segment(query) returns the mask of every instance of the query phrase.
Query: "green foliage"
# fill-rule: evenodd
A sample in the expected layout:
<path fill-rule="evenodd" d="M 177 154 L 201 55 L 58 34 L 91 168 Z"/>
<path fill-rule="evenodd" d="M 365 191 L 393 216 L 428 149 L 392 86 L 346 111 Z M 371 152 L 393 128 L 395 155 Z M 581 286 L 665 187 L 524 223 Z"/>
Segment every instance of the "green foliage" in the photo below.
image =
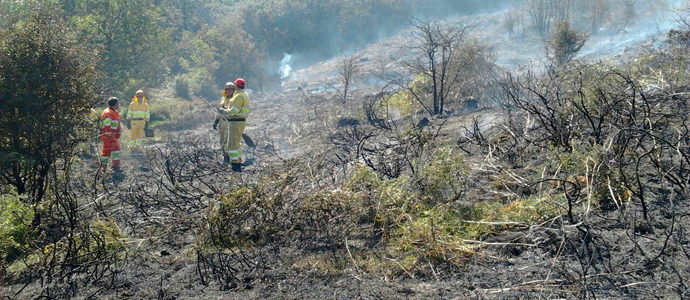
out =
<path fill-rule="evenodd" d="M 377 213 L 377 220 L 386 230 L 387 246 L 382 255 L 395 258 L 395 263 L 408 270 L 418 261 L 429 259 L 460 263 L 464 260 L 465 254 L 471 253 L 481 245 L 467 240 L 479 240 L 485 236 L 507 228 L 512 225 L 500 226 L 489 224 L 495 222 L 505 222 L 530 224 L 546 216 L 552 216 L 558 213 L 554 206 L 541 199 L 518 200 L 506 205 L 495 202 L 482 202 L 475 204 L 464 204 L 457 201 L 462 194 L 464 187 L 464 178 L 469 171 L 461 156 L 446 148 L 439 148 L 432 154 L 433 160 L 423 165 L 421 171 L 413 178 L 400 178 L 392 180 L 378 180 L 368 169 L 360 170 L 352 177 L 350 186 L 361 186 L 362 192 L 369 193 L 368 197 L 379 199 L 375 206 L 381 208 Z M 396 270 L 396 266 L 384 264 L 385 268 Z M 382 266 L 372 263 L 369 267 L 376 269 Z"/>
<path fill-rule="evenodd" d="M 114 220 L 106 218 L 94 218 L 75 227 L 74 235 L 66 235 L 56 241 L 52 241 L 27 254 L 27 258 L 10 266 L 9 270 L 14 273 L 21 273 L 33 269 L 40 269 L 46 267 L 54 268 L 58 272 L 62 267 L 64 272 L 71 268 L 80 267 L 87 268 L 101 264 L 109 267 L 104 269 L 95 269 L 96 274 L 108 272 L 112 264 L 126 257 L 125 246 L 126 237 Z"/>
<path fill-rule="evenodd" d="M 418 172 L 412 176 L 403 176 L 393 179 L 381 179 L 373 170 L 361 165 L 357 166 L 342 185 L 334 189 L 324 188 L 311 189 L 307 192 L 296 192 L 292 189 L 299 184 L 299 177 L 286 173 L 275 178 L 262 180 L 260 184 L 239 188 L 224 195 L 208 212 L 208 229 L 204 234 L 205 250 L 240 252 L 263 247 L 269 242 L 277 244 L 280 240 L 323 243 L 337 248 L 347 240 L 380 238 L 375 248 L 362 248 L 352 256 L 361 267 L 372 272 L 395 273 L 413 271 L 417 262 L 435 261 L 462 264 L 467 254 L 472 253 L 482 245 L 479 241 L 488 235 L 519 225 L 528 225 L 561 212 L 545 198 L 530 198 L 503 204 L 496 202 L 463 203 L 459 199 L 465 189 L 465 178 L 470 170 L 461 156 L 446 147 L 434 150 L 431 160 L 418 162 Z M 319 268 L 329 272 L 349 265 L 323 256 Z M 306 262 L 300 261 L 294 264 L 300 266 Z"/>
<path fill-rule="evenodd" d="M 385 111 L 386 113 L 385 117 L 388 119 L 396 119 L 401 116 L 406 116 L 411 114 L 415 112 L 416 108 L 416 103 L 414 99 L 409 92 L 405 91 L 400 91 L 390 95 L 384 96 L 384 101 L 381 103 L 386 105 Z"/>
<path fill-rule="evenodd" d="M 428 203 L 441 203 L 454 201 L 458 199 L 463 191 L 464 179 L 469 172 L 469 167 L 465 165 L 463 157 L 455 153 L 450 149 L 446 148 L 442 148 L 434 151 L 430 156 L 434 158 L 428 165 L 423 167 L 416 175 L 414 181 L 415 185 L 420 191 L 420 197 L 424 197 Z"/>
<path fill-rule="evenodd" d="M 529 225 L 564 213 L 553 199 L 535 197 L 525 198 L 526 199 L 515 200 L 507 204 L 502 204 L 499 202 L 484 202 L 476 204 L 473 209 L 474 217 L 479 222 L 465 224 L 464 229 L 472 238 L 477 239 L 489 234 L 509 227 L 519 223 Z"/>
<path fill-rule="evenodd" d="M 218 63 L 218 67 L 212 74 L 218 85 L 223 86 L 225 82 L 232 81 L 239 76 L 253 81 L 259 78 L 259 75 L 264 72 L 263 60 L 265 57 L 264 51 L 255 45 L 252 37 L 242 30 L 238 30 L 241 23 L 233 17 L 224 18 L 217 26 L 210 27 L 204 38 L 204 40 L 210 43 L 216 50 L 215 55 L 215 59 Z"/>
<path fill-rule="evenodd" d="M 4 263 L 10 263 L 27 252 L 32 233 L 31 224 L 34 214 L 33 208 L 29 205 L 22 201 L 22 197 L 18 195 L 13 191 L 9 192 L 6 189 L 0 197 L 0 266 Z"/>
<path fill-rule="evenodd" d="M 382 108 L 386 111 L 385 118 L 395 119 L 396 117 L 409 115 L 423 108 L 412 94 L 421 95 L 429 94 L 431 89 L 431 77 L 419 74 L 413 80 L 410 84 L 410 90 L 402 90 L 390 95 L 384 96 L 384 101 L 381 102 L 387 106 Z"/>
<path fill-rule="evenodd" d="M 241 2 L 239 14 L 244 20 L 242 28 L 255 39 L 255 44 L 272 56 L 282 56 L 283 52 L 294 53 L 304 53 L 319 56 L 330 55 L 377 39 L 380 34 L 392 31 L 406 21 L 403 16 L 424 14 L 428 16 L 450 14 L 460 12 L 476 12 L 479 8 L 510 2 L 498 0 L 483 1 L 473 0 L 363 0 L 349 1 L 327 0 L 261 0 Z"/>
<path fill-rule="evenodd" d="M 527 225 L 562 213 L 556 205 L 544 198 L 531 198 L 513 201 L 507 204 L 497 202 L 480 202 L 473 204 L 459 202 L 465 183 L 463 179 L 470 172 L 462 157 L 447 148 L 439 148 L 433 154 L 434 159 L 421 166 L 421 171 L 413 177 L 402 177 L 390 180 L 381 180 L 369 169 L 361 167 L 353 174 L 346 186 L 355 196 L 367 198 L 364 203 L 376 208 L 376 228 L 382 229 L 386 247 L 380 251 L 374 251 L 378 257 L 386 257 L 393 260 L 371 259 L 371 253 L 361 255 L 363 267 L 373 271 L 388 271 L 404 269 L 406 273 L 413 269 L 417 262 L 431 260 L 444 261 L 459 264 L 463 263 L 467 254 L 472 253 L 482 245 L 478 241 L 486 236 L 519 224 Z"/>
<path fill-rule="evenodd" d="M 409 178 L 401 177 L 394 179 L 384 180 L 379 178 L 377 174 L 370 169 L 364 166 L 358 166 L 357 170 L 353 174 L 345 184 L 345 188 L 352 193 L 356 197 L 360 197 L 365 204 L 369 206 L 369 212 L 373 217 L 373 223 L 376 229 L 384 236 L 388 236 L 394 227 L 406 218 L 405 213 L 416 209 L 415 207 L 420 200 L 416 195 L 408 191 L 409 182 Z"/>
<path fill-rule="evenodd" d="M 72 0 L 68 1 L 8 0 L 0 3 L 0 25 L 0 32 L 23 19 L 37 7 L 44 6 L 55 12 L 77 35 L 80 42 L 97 56 L 92 58 L 106 75 L 104 84 L 117 93 L 134 89 L 159 87 L 171 78 L 182 78 L 189 83 L 191 93 L 209 98 L 223 83 L 238 77 L 246 78 L 252 87 L 262 89 L 276 83 L 275 66 L 269 65 L 285 53 L 298 53 L 316 59 L 327 57 L 340 53 L 345 49 L 357 48 L 397 29 L 405 20 L 399 16 L 416 14 L 422 6 L 430 13 L 429 7 L 439 8 L 431 14 L 442 14 L 451 11 L 473 11 L 481 4 L 476 0 L 431 0 L 424 3 L 408 0 L 359 0 L 355 1 L 271 0 L 233 2 L 220 0 L 193 1 L 189 0 L 173 0 L 163 3 L 157 0 Z"/>
<path fill-rule="evenodd" d="M 639 203 L 643 218 L 648 221 L 651 217 L 651 198 L 655 202 L 674 201 L 675 195 L 668 198 L 663 189 L 672 186 L 675 193 L 682 194 L 687 193 L 687 182 L 675 178 L 685 178 L 687 170 L 688 121 L 686 111 L 687 99 L 675 96 L 686 92 L 688 84 L 687 69 L 688 64 L 687 51 L 670 48 L 643 55 L 627 69 L 604 64 L 571 63 L 565 66 L 551 68 L 545 76 L 525 75 L 520 82 L 509 80 L 505 90 L 512 101 L 524 112 L 539 119 L 533 129 L 528 130 L 510 146 L 525 152 L 536 151 L 529 157 L 540 157 L 547 160 L 540 173 L 539 188 L 541 192 L 559 192 L 565 195 L 569 222 L 575 223 L 586 218 L 590 208 L 598 206 L 604 209 L 620 209 L 635 201 Z M 514 142 L 505 143 L 499 134 L 491 139 L 498 149 Z M 525 119 L 511 118 L 509 124 L 524 124 Z M 543 188 L 541 179 L 548 181 L 554 188 Z M 503 134 L 523 127 L 519 125 L 506 131 L 498 130 Z M 525 141 L 542 140 L 536 144 Z"/>
<path fill-rule="evenodd" d="M 324 42 L 342 40 L 341 47 L 345 48 L 373 40 L 377 37 L 380 28 L 385 25 L 402 21 L 396 19 L 395 13 L 404 7 L 404 1 L 386 1 L 372 0 L 342 1 L 330 0 L 326 1 L 304 0 L 297 1 L 281 0 L 260 0 L 262 1 L 243 2 L 239 13 L 244 19 L 243 28 L 256 39 L 256 44 L 267 51 L 270 55 L 279 56 L 284 52 L 293 53 L 310 53 L 318 55 L 328 55 L 340 50 L 323 46 Z"/>
<path fill-rule="evenodd" d="M 219 200 L 218 204 L 210 210 L 208 221 L 209 226 L 208 237 L 208 244 L 220 247 L 231 248 L 244 246 L 252 242 L 250 239 L 252 235 L 257 235 L 259 231 L 256 227 L 251 232 L 245 228 L 250 226 L 252 220 L 248 218 L 252 212 L 253 202 L 258 200 L 257 195 L 252 189 L 246 188 L 241 188 L 225 195 Z"/>
<path fill-rule="evenodd" d="M 417 263 L 431 260 L 451 263 L 461 265 L 467 260 L 468 255 L 472 254 L 482 246 L 481 240 L 490 235 L 517 226 L 526 226 L 563 213 L 553 203 L 540 198 L 530 198 L 523 200 L 517 200 L 508 204 L 500 204 L 500 202 L 482 202 L 470 205 L 462 204 L 440 204 L 421 208 L 415 216 L 404 218 L 405 221 L 397 224 L 387 241 L 387 247 L 378 255 L 394 259 L 390 262 L 384 261 L 368 261 L 366 267 L 372 270 L 383 271 L 380 269 L 396 270 L 398 266 L 403 268 L 405 272 L 412 271 Z"/>
<path fill-rule="evenodd" d="M 482 99 L 483 104 L 497 98 L 494 78 L 497 76 L 495 62 L 495 58 L 489 46 L 475 39 L 471 39 L 460 45 L 458 56 L 453 63 L 454 67 L 452 71 L 458 70 L 458 75 L 461 79 L 456 88 L 452 91 L 458 99 L 449 99 L 449 105 L 464 105 L 464 103 L 452 102 L 467 99 Z"/>
<path fill-rule="evenodd" d="M 98 100 L 98 75 L 91 54 L 78 44 L 76 38 L 66 29 L 66 25 L 48 7 L 38 6 L 35 11 L 26 19 L 9 29 L 4 39 L 0 41 L 0 112 L 0 169 L 2 183 L 14 186 L 19 194 L 28 194 L 30 201 L 38 202 L 44 197 L 49 181 L 49 174 L 58 160 L 70 158 L 74 149 L 91 130 L 89 116 L 91 109 Z"/>
<path fill-rule="evenodd" d="M 175 94 L 176 96 L 186 100 L 190 100 L 190 88 L 189 83 L 187 79 L 179 77 L 175 79 Z"/>
<path fill-rule="evenodd" d="M 149 103 L 151 117 L 150 121 L 151 121 L 150 127 L 154 128 L 156 127 L 170 125 L 174 126 L 179 125 L 183 127 L 189 125 L 184 122 L 186 118 L 190 118 L 202 113 L 208 113 L 207 105 L 196 101 L 156 101 L 158 102 Z"/>
<path fill-rule="evenodd" d="M 440 205 L 422 211 L 417 217 L 400 225 L 391 238 L 387 251 L 387 255 L 397 258 L 405 269 L 411 269 L 417 261 L 424 261 L 428 259 L 435 261 L 448 261 L 454 263 L 461 263 L 464 255 L 472 252 L 479 247 L 465 243 L 465 239 L 472 237 L 462 229 L 464 218 L 461 218 L 461 214 L 445 205 Z"/>
<path fill-rule="evenodd" d="M 125 247 L 124 243 L 126 236 L 115 221 L 115 220 L 108 218 L 95 218 L 90 222 L 89 227 L 93 234 L 93 239 L 96 239 L 103 243 L 103 249 L 110 251 L 116 251 L 120 250 Z"/>
<path fill-rule="evenodd" d="M 81 40 L 87 44 L 92 51 L 97 51 L 102 59 L 102 66 L 109 79 L 109 84 L 122 91 L 143 86 L 156 86 L 162 82 L 169 71 L 166 64 L 162 63 L 172 47 L 172 41 L 169 31 L 160 23 L 161 9 L 155 5 L 155 1 L 149 0 L 81 0 L 74 5 L 74 10 L 69 13 L 71 17 L 70 21 L 76 26 Z"/>
<path fill-rule="evenodd" d="M 180 78 L 188 82 L 190 86 L 190 90 L 195 94 L 210 97 L 216 91 L 207 91 L 205 88 L 215 86 L 213 74 L 218 68 L 218 63 L 215 59 L 216 48 L 204 40 L 201 35 L 197 35 L 187 31 L 183 36 L 181 42 L 181 49 L 184 49 L 179 59 L 179 63 L 184 73 Z"/>

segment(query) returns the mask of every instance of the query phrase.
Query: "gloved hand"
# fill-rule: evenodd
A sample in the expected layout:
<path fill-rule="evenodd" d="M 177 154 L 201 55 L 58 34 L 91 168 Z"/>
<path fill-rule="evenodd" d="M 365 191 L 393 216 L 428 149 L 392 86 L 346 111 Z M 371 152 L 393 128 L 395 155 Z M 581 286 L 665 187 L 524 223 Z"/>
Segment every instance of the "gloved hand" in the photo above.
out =
<path fill-rule="evenodd" d="M 145 125 L 144 128 L 147 129 L 149 128 L 149 122 L 147 121 L 145 121 Z"/>
<path fill-rule="evenodd" d="M 228 117 L 228 110 L 223 108 L 218 108 L 216 111 L 216 118 L 217 120 L 221 118 L 224 119 Z"/>
<path fill-rule="evenodd" d="M 219 124 L 219 120 L 217 118 L 213 124 L 213 129 L 216 130 L 217 130 L 218 124 Z"/>

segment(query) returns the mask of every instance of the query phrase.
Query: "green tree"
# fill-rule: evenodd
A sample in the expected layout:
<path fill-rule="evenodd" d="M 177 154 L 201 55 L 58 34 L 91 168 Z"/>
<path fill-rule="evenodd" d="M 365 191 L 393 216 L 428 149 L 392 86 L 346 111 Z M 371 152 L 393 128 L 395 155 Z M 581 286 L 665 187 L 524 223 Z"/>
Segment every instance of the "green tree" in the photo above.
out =
<path fill-rule="evenodd" d="M 59 162 L 69 161 L 73 155 L 74 150 L 90 128 L 88 116 L 98 99 L 97 79 L 98 73 L 90 53 L 80 46 L 61 20 L 49 8 L 38 7 L 28 19 L 8 29 L 5 37 L 0 42 L 0 183 L 14 186 L 17 192 L 35 203 L 43 199 Z"/>
<path fill-rule="evenodd" d="M 0 2 L 0 36 L 3 31 L 7 29 L 8 25 L 15 23 L 24 12 L 26 12 L 29 1 L 11 0 L 4 0 Z"/>
<path fill-rule="evenodd" d="M 215 53 L 219 50 L 204 40 L 204 33 L 195 34 L 191 32 L 185 32 L 179 46 L 179 64 L 182 70 L 181 80 L 188 82 L 191 90 L 194 94 L 215 99 L 219 94 L 207 89 L 220 90 L 220 88 L 214 88 L 214 84 L 215 80 L 212 74 L 219 68 L 218 63 L 215 59 Z"/>
<path fill-rule="evenodd" d="M 205 37 L 206 40 L 216 48 L 215 59 L 218 63 L 218 67 L 213 74 L 217 84 L 219 86 L 228 81 L 234 80 L 237 77 L 243 77 L 248 80 L 250 85 L 254 86 L 263 71 L 263 60 L 265 55 L 253 42 L 250 36 L 237 24 L 233 22 L 232 17 L 222 20 L 219 25 L 210 29 Z"/>
<path fill-rule="evenodd" d="M 159 22 L 162 18 L 160 9 L 153 0 L 78 0 L 71 12 L 70 22 L 78 29 L 81 38 L 92 50 L 100 55 L 102 67 L 106 74 L 110 85 L 121 91 L 134 89 L 143 86 L 157 86 L 166 80 L 169 70 L 166 59 L 172 52 L 173 45 L 171 35 L 172 30 L 164 28 Z"/>

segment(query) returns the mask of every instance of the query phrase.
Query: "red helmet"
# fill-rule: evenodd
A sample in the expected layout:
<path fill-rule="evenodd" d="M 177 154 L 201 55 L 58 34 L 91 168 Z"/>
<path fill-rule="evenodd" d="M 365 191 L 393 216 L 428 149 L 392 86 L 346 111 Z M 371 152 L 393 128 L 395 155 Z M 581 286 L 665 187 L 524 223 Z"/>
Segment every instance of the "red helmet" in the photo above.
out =
<path fill-rule="evenodd" d="M 235 85 L 240 88 L 245 88 L 246 84 L 246 83 L 245 79 L 241 78 L 237 78 L 235 81 Z"/>

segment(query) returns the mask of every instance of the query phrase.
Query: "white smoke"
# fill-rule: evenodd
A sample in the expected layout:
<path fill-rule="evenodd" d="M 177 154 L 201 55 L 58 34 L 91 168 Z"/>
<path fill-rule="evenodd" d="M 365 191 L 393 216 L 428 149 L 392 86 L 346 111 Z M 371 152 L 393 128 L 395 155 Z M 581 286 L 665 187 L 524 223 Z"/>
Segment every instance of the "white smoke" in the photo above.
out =
<path fill-rule="evenodd" d="M 279 73 L 281 77 L 281 79 L 287 78 L 290 74 L 292 67 L 291 68 L 290 64 L 292 61 L 292 55 L 285 53 L 283 59 L 282 59 L 280 64 Z"/>

